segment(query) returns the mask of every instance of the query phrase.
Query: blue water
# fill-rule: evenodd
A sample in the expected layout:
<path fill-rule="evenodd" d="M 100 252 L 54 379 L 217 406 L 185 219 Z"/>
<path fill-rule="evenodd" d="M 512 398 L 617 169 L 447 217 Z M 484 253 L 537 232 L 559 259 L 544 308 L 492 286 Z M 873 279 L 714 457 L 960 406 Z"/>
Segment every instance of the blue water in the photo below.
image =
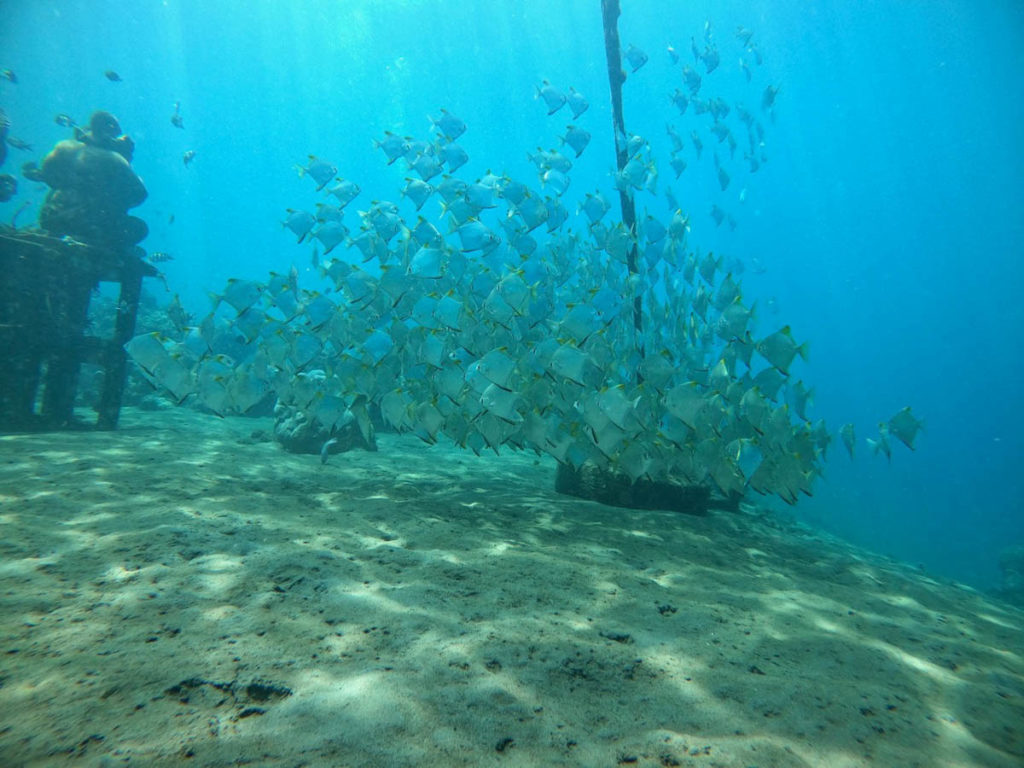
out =
<path fill-rule="evenodd" d="M 812 354 L 795 372 L 815 389 L 814 417 L 856 424 L 859 442 L 854 463 L 836 443 L 814 496 L 796 506 L 795 516 L 941 575 L 988 588 L 998 583 L 998 550 L 1024 540 L 1022 375 L 1024 266 L 1024 85 L 1018 61 L 1024 50 L 1024 7 L 1018 2 L 679 2 L 622 0 L 621 40 L 646 50 L 651 59 L 623 87 L 627 128 L 649 138 L 661 160 L 661 177 L 692 216 L 691 244 L 765 267 L 744 275 L 744 296 L 757 301 L 762 334 L 788 322 Z M 532 182 L 536 177 L 526 151 L 554 147 L 570 116 L 567 109 L 549 118 L 533 91 L 542 79 L 586 93 L 593 106 L 577 121 L 595 137 L 573 171 L 569 202 L 598 187 L 611 197 L 612 142 L 599 0 L 273 2 L 113 0 L 38 2 L 6 0 L 0 4 L 0 66 L 17 72 L 19 84 L 0 81 L 0 103 L 13 121 L 11 133 L 35 145 L 34 155 L 10 150 L 5 173 L 68 135 L 52 118 L 66 112 L 82 123 L 96 107 L 113 111 L 138 144 L 134 165 L 149 189 L 150 199 L 135 212 L 151 225 L 146 249 L 174 254 L 165 271 L 169 286 L 197 314 L 229 276 L 257 278 L 295 266 L 312 282 L 311 253 L 280 226 L 287 207 L 311 207 L 318 198 L 292 168 L 312 153 L 329 159 L 365 190 L 357 203 L 396 197 L 408 171 L 372 146 L 385 130 L 429 138 L 429 115 L 446 106 L 470 125 L 459 142 L 471 154 L 463 178 L 493 170 Z M 665 49 L 671 43 L 691 66 L 690 37 L 701 38 L 708 19 L 722 56 L 721 69 L 705 77 L 706 92 L 744 102 L 765 121 L 767 162 L 752 176 L 737 157 L 728 191 L 719 191 L 710 158 L 715 142 L 705 131 L 705 159 L 672 181 L 666 121 L 686 137 L 699 118 L 678 115 L 668 96 L 682 82 Z M 895 444 L 892 462 L 869 455 L 862 438 L 908 403 L 927 423 L 914 454 Z M 751 29 L 765 60 L 749 86 L 736 65 L 742 48 L 732 32 L 741 24 Z M 22 179 L 20 196 L 0 207 L 6 221 L 25 199 L 40 202 L 44 191 Z M 781 87 L 773 121 L 763 117 L 759 100 L 767 83 Z M 707 211 L 717 201 L 737 218 L 737 230 L 715 227 Z M 638 201 L 658 217 L 669 213 L 663 195 Z M 185 131 L 169 124 L 175 101 L 180 101 Z M 186 169 L 181 154 L 192 149 L 196 160 Z M 124 82 L 104 79 L 106 69 L 117 70 Z M 154 283 L 160 302 L 170 297 Z"/>

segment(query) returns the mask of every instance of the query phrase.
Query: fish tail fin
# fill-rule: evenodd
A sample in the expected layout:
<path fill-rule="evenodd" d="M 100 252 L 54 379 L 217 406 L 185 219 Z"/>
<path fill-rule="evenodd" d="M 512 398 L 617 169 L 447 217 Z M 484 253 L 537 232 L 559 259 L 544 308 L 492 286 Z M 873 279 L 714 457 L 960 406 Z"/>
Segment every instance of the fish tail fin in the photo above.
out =
<path fill-rule="evenodd" d="M 809 350 L 809 342 L 805 341 L 797 347 L 797 352 L 805 361 L 808 360 Z"/>

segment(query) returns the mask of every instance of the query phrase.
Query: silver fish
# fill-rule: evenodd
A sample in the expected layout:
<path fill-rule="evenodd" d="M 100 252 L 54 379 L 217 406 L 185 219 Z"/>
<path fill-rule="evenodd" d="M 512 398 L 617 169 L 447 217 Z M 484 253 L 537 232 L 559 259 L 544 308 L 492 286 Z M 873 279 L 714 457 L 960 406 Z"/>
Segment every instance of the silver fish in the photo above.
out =
<path fill-rule="evenodd" d="M 924 422 L 918 419 L 913 415 L 909 406 L 902 409 L 888 421 L 888 433 L 898 438 L 902 443 L 912 450 L 914 450 L 914 441 L 917 435 L 923 427 Z"/>
<path fill-rule="evenodd" d="M 299 172 L 300 176 L 308 176 L 313 179 L 316 184 L 317 191 L 321 190 L 334 179 L 338 171 L 337 167 L 325 160 L 318 158 L 314 155 L 310 155 L 307 165 L 303 167 L 299 167 Z"/>
<path fill-rule="evenodd" d="M 430 119 L 436 129 L 449 140 L 453 141 L 459 138 L 466 130 L 466 124 L 459 118 L 442 108 L 440 114 L 437 118 L 431 117 Z"/>
<path fill-rule="evenodd" d="M 536 95 L 544 101 L 548 110 L 547 114 L 550 115 L 558 111 L 567 101 L 565 94 L 550 84 L 549 80 L 543 80 L 541 85 L 536 87 Z"/>
<path fill-rule="evenodd" d="M 324 442 L 320 450 L 320 460 L 322 465 L 325 465 L 328 461 L 330 453 L 330 449 L 339 442 L 337 438 L 332 437 Z"/>
<path fill-rule="evenodd" d="M 569 105 L 573 115 L 573 120 L 578 119 L 580 115 L 587 111 L 589 104 L 588 100 L 571 86 L 566 96 L 566 100 Z"/>
<path fill-rule="evenodd" d="M 648 56 L 644 51 L 631 43 L 623 53 L 623 56 L 629 64 L 633 72 L 636 72 L 648 62 Z"/>

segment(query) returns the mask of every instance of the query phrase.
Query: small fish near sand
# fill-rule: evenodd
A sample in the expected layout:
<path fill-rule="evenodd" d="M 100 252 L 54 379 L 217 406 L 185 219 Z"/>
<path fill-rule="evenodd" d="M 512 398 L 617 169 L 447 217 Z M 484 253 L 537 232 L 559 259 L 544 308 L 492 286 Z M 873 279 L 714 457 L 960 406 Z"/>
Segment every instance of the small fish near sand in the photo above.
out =
<path fill-rule="evenodd" d="M 338 438 L 329 438 L 322 446 L 320 452 L 320 460 L 322 465 L 325 465 L 328 461 L 330 454 L 330 448 L 338 443 Z"/>
<path fill-rule="evenodd" d="M 196 154 L 196 150 L 186 150 L 183 155 L 183 162 L 186 167 L 188 167 L 194 159 Z"/>
<path fill-rule="evenodd" d="M 183 118 L 180 112 L 180 101 L 176 101 L 174 104 L 174 111 L 169 121 L 176 127 L 180 129 L 184 129 Z"/>
<path fill-rule="evenodd" d="M 111 82 L 123 82 L 121 77 L 115 70 L 109 69 L 104 72 L 104 76 Z"/>

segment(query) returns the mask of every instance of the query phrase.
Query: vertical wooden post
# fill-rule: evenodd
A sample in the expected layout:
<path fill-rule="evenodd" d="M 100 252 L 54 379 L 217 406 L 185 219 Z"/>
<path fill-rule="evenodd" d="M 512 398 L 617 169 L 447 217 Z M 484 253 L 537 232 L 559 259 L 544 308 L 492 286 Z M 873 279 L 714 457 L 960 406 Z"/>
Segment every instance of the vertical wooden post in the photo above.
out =
<path fill-rule="evenodd" d="M 143 276 L 143 265 L 135 255 L 125 254 L 122 258 L 123 264 L 120 274 L 120 288 L 114 333 L 101 352 L 102 366 L 104 370 L 102 389 L 97 409 L 98 413 L 97 426 L 101 429 L 116 429 L 125 381 L 127 354 L 123 346 L 131 339 L 134 332 Z"/>
<path fill-rule="evenodd" d="M 621 172 L 628 162 L 627 143 L 623 112 L 622 87 L 625 77 L 621 62 L 621 48 L 617 25 L 620 9 L 619 0 L 601 0 L 606 53 L 611 99 L 617 170 Z M 634 240 L 627 255 L 627 267 L 631 275 L 638 273 L 637 231 L 635 205 L 630 189 L 619 189 L 619 195 L 623 223 L 633 236 Z M 643 357 L 643 343 L 642 300 L 638 294 L 634 299 L 633 311 L 638 353 Z M 637 380 L 642 380 L 638 371 Z"/>

